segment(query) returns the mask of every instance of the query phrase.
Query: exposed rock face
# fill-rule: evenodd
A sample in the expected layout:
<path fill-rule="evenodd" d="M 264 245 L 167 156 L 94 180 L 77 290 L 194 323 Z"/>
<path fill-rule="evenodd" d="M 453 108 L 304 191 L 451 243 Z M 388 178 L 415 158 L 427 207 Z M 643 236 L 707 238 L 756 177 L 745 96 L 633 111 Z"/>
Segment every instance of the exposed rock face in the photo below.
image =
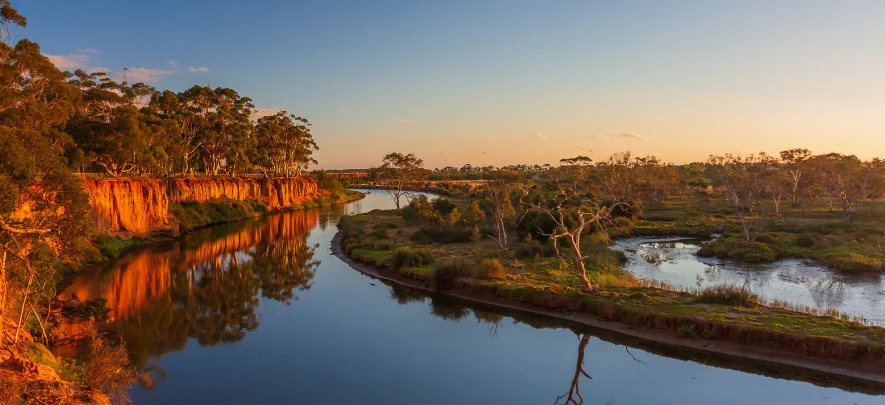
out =
<path fill-rule="evenodd" d="M 87 193 L 90 197 L 91 207 L 90 215 L 95 226 L 94 231 L 98 234 L 114 234 L 143 235 L 163 231 L 172 231 L 176 228 L 168 213 L 168 199 L 164 182 L 156 180 L 137 180 L 115 179 L 116 180 L 86 181 L 84 185 Z"/>
<path fill-rule="evenodd" d="M 85 188 L 90 197 L 92 207 L 91 217 L 95 225 L 95 233 L 126 236 L 139 236 L 157 233 L 178 233 L 178 224 L 169 214 L 169 204 L 186 201 L 202 202 L 223 197 L 239 200 L 262 200 L 270 210 L 281 210 L 296 204 L 320 198 L 321 195 L 314 180 L 302 176 L 295 178 L 224 179 L 129 180 L 125 179 L 86 181 Z"/>

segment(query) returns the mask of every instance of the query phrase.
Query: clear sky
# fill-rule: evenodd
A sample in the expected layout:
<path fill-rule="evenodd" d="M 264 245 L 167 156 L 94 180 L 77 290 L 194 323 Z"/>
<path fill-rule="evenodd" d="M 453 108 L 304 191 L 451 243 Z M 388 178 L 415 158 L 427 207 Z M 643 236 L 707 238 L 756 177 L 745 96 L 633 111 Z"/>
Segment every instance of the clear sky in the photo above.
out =
<path fill-rule="evenodd" d="M 705 159 L 710 153 L 774 151 L 805 146 L 816 152 L 841 152 L 867 158 L 885 155 L 885 1 L 744 0 L 738 1 L 480 1 L 259 1 L 185 0 L 119 1 L 13 0 L 13 5 L 30 20 L 22 35 L 40 43 L 43 51 L 64 68 L 101 68 L 118 72 L 128 66 L 130 81 L 142 79 L 159 88 L 180 91 L 194 84 L 230 87 L 252 98 L 258 108 L 283 109 L 310 119 L 320 150 L 316 157 L 326 169 L 375 166 L 388 151 L 415 152 L 431 167 L 471 164 L 551 163 L 583 153 L 597 159 L 624 149 L 678 163 Z"/>

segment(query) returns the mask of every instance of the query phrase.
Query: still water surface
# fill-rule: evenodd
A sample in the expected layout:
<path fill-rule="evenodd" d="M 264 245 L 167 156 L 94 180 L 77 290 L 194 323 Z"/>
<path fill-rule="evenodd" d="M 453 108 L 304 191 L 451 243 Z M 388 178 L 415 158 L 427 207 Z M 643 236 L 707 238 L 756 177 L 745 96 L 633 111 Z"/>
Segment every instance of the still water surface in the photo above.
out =
<path fill-rule="evenodd" d="M 644 238 L 617 239 L 612 248 L 626 252 L 628 260 L 626 268 L 639 277 L 658 280 L 680 288 L 704 288 L 722 284 L 743 287 L 767 299 L 785 301 L 796 305 L 821 309 L 833 308 L 844 313 L 862 317 L 878 325 L 885 325 L 885 276 L 878 274 L 852 274 L 833 270 L 806 260 L 792 259 L 780 260 L 774 263 L 751 264 L 715 258 L 698 257 L 697 252 L 704 241 L 681 238 Z"/>
<path fill-rule="evenodd" d="M 340 215 L 393 206 L 386 194 L 375 192 L 361 201 L 332 208 L 274 215 L 257 220 L 202 229 L 176 242 L 132 253 L 103 271 L 81 277 L 67 290 L 83 299 L 104 295 L 114 310 L 115 321 L 108 327 L 126 339 L 135 362 L 154 371 L 155 386 L 151 389 L 137 388 L 131 393 L 136 404 L 550 404 L 578 398 L 578 389 L 587 404 L 883 404 L 882 387 L 761 364 L 748 364 L 735 359 L 668 348 L 560 322 L 466 304 L 389 285 L 359 273 L 332 255 L 329 247 Z"/>

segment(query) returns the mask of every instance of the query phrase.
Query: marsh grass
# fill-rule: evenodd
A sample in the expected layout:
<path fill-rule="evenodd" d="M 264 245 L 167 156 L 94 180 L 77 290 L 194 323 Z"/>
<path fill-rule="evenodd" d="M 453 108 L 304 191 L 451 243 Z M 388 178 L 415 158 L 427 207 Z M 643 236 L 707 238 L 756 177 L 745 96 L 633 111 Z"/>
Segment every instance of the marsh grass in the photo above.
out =
<path fill-rule="evenodd" d="M 448 289 L 454 287 L 454 281 L 459 278 L 471 276 L 473 272 L 473 266 L 466 260 L 458 258 L 436 265 L 433 271 L 433 278 L 436 288 L 440 290 Z"/>
<path fill-rule="evenodd" d="M 701 290 L 695 302 L 711 304 L 728 305 L 738 307 L 755 307 L 761 305 L 761 300 L 759 296 L 751 292 L 747 289 L 730 285 L 719 285 Z"/>

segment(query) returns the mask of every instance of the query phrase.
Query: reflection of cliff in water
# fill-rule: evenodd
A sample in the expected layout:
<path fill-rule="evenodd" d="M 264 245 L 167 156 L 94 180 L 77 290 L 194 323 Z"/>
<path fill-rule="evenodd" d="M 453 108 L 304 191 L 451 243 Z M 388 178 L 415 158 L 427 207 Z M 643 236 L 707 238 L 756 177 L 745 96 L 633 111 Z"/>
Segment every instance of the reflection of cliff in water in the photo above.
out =
<path fill-rule="evenodd" d="M 121 334 L 127 342 L 137 364 L 142 365 L 152 356 L 183 348 L 189 338 L 196 338 L 203 346 L 238 341 L 259 325 L 257 310 L 259 297 L 289 303 L 297 299 L 297 291 L 308 289 L 320 262 L 313 257 L 316 246 L 307 246 L 307 235 L 319 220 L 316 210 L 276 215 L 260 220 L 203 229 L 169 245 L 131 254 L 102 271 L 79 278 L 65 292 L 65 297 L 75 293 L 80 300 L 105 296 L 116 320 L 106 327 Z"/>

